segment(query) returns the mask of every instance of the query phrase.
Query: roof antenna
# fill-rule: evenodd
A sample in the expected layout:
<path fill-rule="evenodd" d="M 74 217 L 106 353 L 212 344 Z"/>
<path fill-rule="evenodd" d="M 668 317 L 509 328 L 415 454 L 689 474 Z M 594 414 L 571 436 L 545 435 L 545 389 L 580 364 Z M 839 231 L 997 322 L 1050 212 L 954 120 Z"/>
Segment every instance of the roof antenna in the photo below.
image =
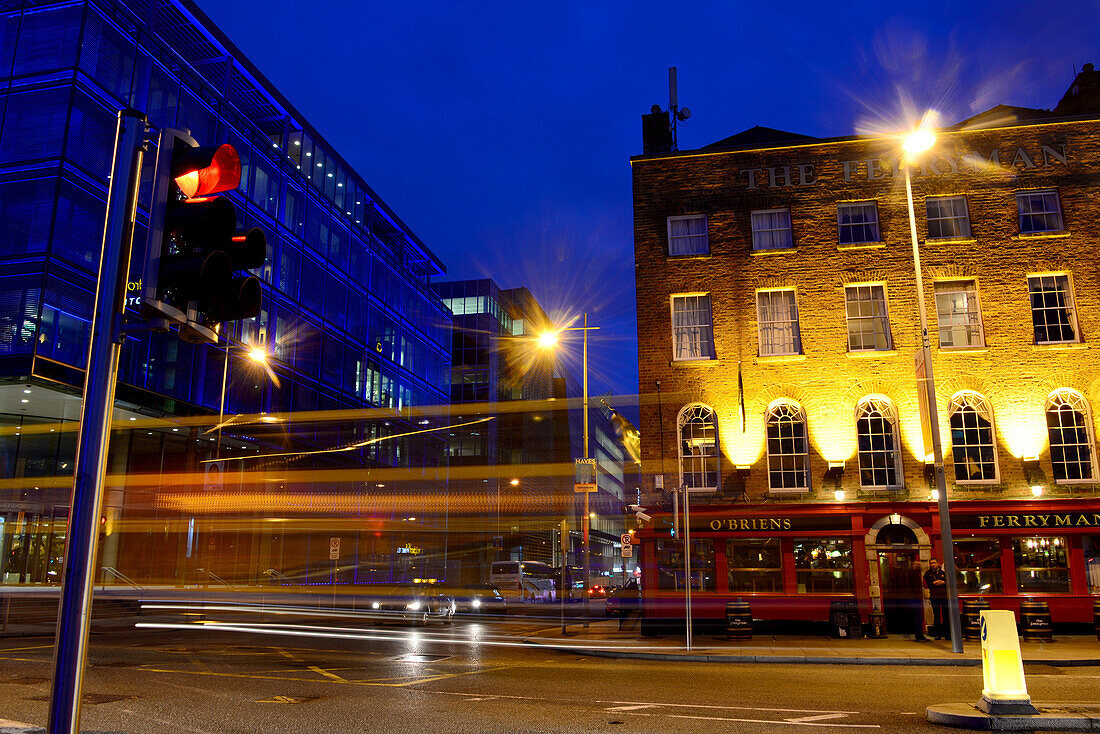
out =
<path fill-rule="evenodd" d="M 677 135 L 677 122 L 689 119 L 691 115 L 690 109 L 686 107 L 679 109 L 678 104 L 677 79 L 677 67 L 669 67 L 668 71 L 669 77 L 669 114 L 671 123 L 672 141 L 672 150 L 678 150 Z"/>

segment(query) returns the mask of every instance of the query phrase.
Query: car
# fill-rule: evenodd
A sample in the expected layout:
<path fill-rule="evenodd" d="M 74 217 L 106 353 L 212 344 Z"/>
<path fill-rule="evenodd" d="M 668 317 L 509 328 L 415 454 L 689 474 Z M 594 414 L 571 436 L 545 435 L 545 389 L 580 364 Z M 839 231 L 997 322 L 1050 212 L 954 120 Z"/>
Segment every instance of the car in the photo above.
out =
<path fill-rule="evenodd" d="M 455 591 L 454 596 L 458 613 L 467 614 L 505 614 L 507 606 L 507 600 L 499 588 L 493 584 L 484 583 L 468 585 Z"/>
<path fill-rule="evenodd" d="M 591 598 L 603 598 L 607 596 L 607 590 L 602 586 L 598 585 L 594 585 L 589 588 L 588 593 Z"/>
<path fill-rule="evenodd" d="M 408 621 L 417 626 L 422 626 L 436 620 L 449 625 L 456 611 L 456 600 L 441 589 L 428 584 L 401 584 L 394 586 L 378 587 L 370 591 L 365 605 L 371 617 L 380 621 L 397 620 Z"/>
<path fill-rule="evenodd" d="M 622 616 L 638 609 L 640 605 L 640 588 L 637 579 L 630 579 L 622 586 L 615 588 L 608 594 L 605 606 L 605 616 Z"/>

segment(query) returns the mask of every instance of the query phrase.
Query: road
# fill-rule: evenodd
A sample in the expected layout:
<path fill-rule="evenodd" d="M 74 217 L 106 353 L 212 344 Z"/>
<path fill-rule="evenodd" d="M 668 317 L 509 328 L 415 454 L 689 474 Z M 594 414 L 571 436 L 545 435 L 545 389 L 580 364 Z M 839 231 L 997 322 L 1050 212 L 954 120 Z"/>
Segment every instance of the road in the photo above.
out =
<path fill-rule="evenodd" d="M 83 720 L 84 731 L 223 734 L 229 732 L 693 732 L 920 732 L 938 730 L 924 720 L 924 708 L 931 703 L 977 700 L 981 686 L 980 668 L 959 668 L 706 664 L 592 658 L 523 644 L 523 636 L 548 625 L 535 619 L 501 623 L 458 622 L 448 627 L 411 628 L 403 625 L 337 627 L 318 622 L 277 624 L 255 632 L 211 625 L 181 629 L 122 629 L 92 636 Z M 52 650 L 50 638 L 0 639 L 0 719 L 45 724 Z M 1100 668 L 1063 669 L 1039 666 L 1027 670 L 1032 697 L 1045 703 L 1095 700 L 1100 681 Z"/>

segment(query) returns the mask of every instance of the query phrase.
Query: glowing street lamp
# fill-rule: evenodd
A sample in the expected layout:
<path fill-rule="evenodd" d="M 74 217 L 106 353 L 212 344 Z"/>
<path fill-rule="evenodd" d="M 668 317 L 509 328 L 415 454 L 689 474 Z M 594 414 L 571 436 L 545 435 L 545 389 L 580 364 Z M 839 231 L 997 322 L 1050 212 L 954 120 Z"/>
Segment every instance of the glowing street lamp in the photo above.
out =
<path fill-rule="evenodd" d="M 911 181 L 911 168 L 921 154 L 932 148 L 936 141 L 935 128 L 936 112 L 930 111 L 924 115 L 919 126 L 908 134 L 903 141 L 905 182 L 916 284 L 917 299 L 922 339 L 921 353 L 924 369 L 925 394 L 927 398 L 928 416 L 936 485 L 935 495 L 939 510 L 941 540 L 944 551 L 944 568 L 947 584 L 949 622 L 953 652 L 962 654 L 962 634 L 951 523 L 947 494 L 932 361 L 925 306 L 922 275 Z"/>

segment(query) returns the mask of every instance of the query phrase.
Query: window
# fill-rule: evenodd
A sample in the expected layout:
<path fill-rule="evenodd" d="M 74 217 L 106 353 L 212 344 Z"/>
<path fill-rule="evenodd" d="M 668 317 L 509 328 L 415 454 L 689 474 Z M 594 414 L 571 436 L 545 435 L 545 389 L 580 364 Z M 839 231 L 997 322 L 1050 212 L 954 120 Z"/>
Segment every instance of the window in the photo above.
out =
<path fill-rule="evenodd" d="M 948 407 L 950 421 L 952 450 L 956 481 L 961 483 L 994 482 L 998 480 L 998 470 L 992 411 L 986 399 L 977 393 L 970 391 L 962 391 L 953 396 Z"/>
<path fill-rule="evenodd" d="M 795 539 L 794 544 L 794 555 L 798 593 L 852 593 L 852 558 L 851 541 L 847 539 L 818 539 Z"/>
<path fill-rule="evenodd" d="M 1029 293 L 1033 318 L 1034 338 L 1036 344 L 1078 342 L 1074 302 L 1068 274 L 1053 274 L 1028 277 Z"/>
<path fill-rule="evenodd" d="M 1001 565 L 1001 549 L 999 540 L 986 538 L 955 538 L 954 549 L 959 591 L 965 593 L 1002 593 L 1003 589 Z"/>
<path fill-rule="evenodd" d="M 709 293 L 701 295 L 672 296 L 673 337 L 674 341 L 674 360 L 713 359 L 715 355 L 713 341 L 711 315 L 711 305 Z"/>
<path fill-rule="evenodd" d="M 978 347 L 984 346 L 984 336 L 976 284 L 974 280 L 935 282 L 935 288 L 940 344 L 941 348 Z"/>
<path fill-rule="evenodd" d="M 877 211 L 877 206 L 875 202 L 857 202 L 855 203 L 841 203 L 837 205 L 838 237 L 839 244 L 851 244 L 879 242 L 880 238 Z"/>
<path fill-rule="evenodd" d="M 886 351 L 892 349 L 892 345 L 884 291 L 884 286 L 880 285 L 847 286 L 845 290 L 848 336 L 848 351 Z"/>
<path fill-rule="evenodd" d="M 705 215 L 667 217 L 668 255 L 673 256 L 705 255 L 709 253 L 709 246 L 707 220 Z"/>
<path fill-rule="evenodd" d="M 861 487 L 865 489 L 893 489 L 901 487 L 903 483 L 901 468 L 900 441 L 897 432 L 897 424 L 892 404 L 883 397 L 869 397 L 862 400 L 857 408 L 857 439 Z"/>
<path fill-rule="evenodd" d="M 1069 593 L 1070 587 L 1066 538 L 1062 537 L 1013 538 L 1013 550 L 1019 592 L 1060 593 Z"/>
<path fill-rule="evenodd" d="M 1074 390 L 1060 389 L 1049 395 L 1046 413 L 1051 457 L 1054 479 L 1061 483 L 1092 481 L 1094 476 L 1091 418 L 1089 407 L 1084 397 Z"/>
<path fill-rule="evenodd" d="M 971 233 L 966 200 L 962 195 L 951 197 L 930 197 L 926 199 L 926 211 L 929 239 L 958 238 L 969 238 Z"/>
<path fill-rule="evenodd" d="M 726 550 L 728 573 L 728 588 L 730 592 L 784 592 L 780 541 L 776 538 L 769 539 L 732 539 L 726 541 Z"/>
<path fill-rule="evenodd" d="M 1055 232 L 1059 232 L 1064 229 L 1060 205 L 1059 195 L 1057 191 L 1038 191 L 1020 192 L 1016 194 L 1017 201 L 1020 233 L 1025 234 Z"/>
<path fill-rule="evenodd" d="M 751 215 L 751 220 L 753 243 L 753 250 L 781 249 L 793 247 L 790 214 L 788 208 L 753 211 Z"/>
<path fill-rule="evenodd" d="M 690 488 L 715 490 L 718 486 L 719 466 L 718 443 L 716 418 L 713 410 L 707 406 L 699 404 L 685 406 L 678 418 L 678 430 L 680 450 L 679 460 L 682 485 Z"/>
<path fill-rule="evenodd" d="M 777 400 L 769 408 L 766 415 L 767 449 L 769 477 L 769 486 L 772 491 L 807 491 L 809 487 L 809 462 L 805 415 L 797 404 L 786 400 Z"/>
<path fill-rule="evenodd" d="M 682 540 L 661 539 L 656 542 L 656 553 L 659 590 L 685 590 L 684 544 Z M 715 554 L 713 540 L 709 539 L 691 540 L 691 589 L 701 591 L 716 591 Z"/>
<path fill-rule="evenodd" d="M 801 353 L 801 346 L 796 298 L 794 290 L 775 290 L 771 291 L 759 291 L 757 295 L 760 356 L 794 355 Z"/>

